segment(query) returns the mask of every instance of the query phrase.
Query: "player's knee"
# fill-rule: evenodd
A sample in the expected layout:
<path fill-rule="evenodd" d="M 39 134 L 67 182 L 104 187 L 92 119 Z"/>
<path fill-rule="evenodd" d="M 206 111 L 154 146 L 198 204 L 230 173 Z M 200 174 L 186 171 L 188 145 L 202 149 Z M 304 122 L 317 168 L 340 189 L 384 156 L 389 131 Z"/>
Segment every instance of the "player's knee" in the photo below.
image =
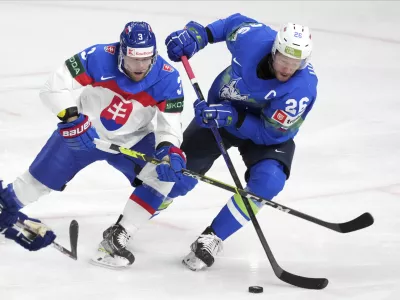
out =
<path fill-rule="evenodd" d="M 284 172 L 283 167 L 278 161 L 270 159 L 262 160 L 250 168 L 250 177 L 248 182 L 247 187 L 251 192 L 259 196 L 268 200 L 272 200 L 279 192 L 283 190 L 285 183 L 286 179 L 286 175 Z"/>
<path fill-rule="evenodd" d="M 22 202 L 25 206 L 36 201 L 41 197 L 46 195 L 50 193 L 51 189 L 44 185 L 31 175 L 29 171 L 27 171 L 18 177 L 16 179 L 13 183 L 13 188 L 16 195 L 20 202 Z"/>

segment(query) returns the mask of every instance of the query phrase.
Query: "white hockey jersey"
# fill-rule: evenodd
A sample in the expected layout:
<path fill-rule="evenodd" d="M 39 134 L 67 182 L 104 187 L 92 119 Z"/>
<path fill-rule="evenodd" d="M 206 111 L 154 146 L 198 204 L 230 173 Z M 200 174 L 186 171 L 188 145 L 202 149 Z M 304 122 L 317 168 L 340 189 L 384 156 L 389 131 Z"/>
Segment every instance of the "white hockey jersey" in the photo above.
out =
<path fill-rule="evenodd" d="M 167 141 L 179 147 L 182 141 L 182 133 L 181 114 L 184 96 L 178 71 L 173 68 L 159 55 L 149 74 L 139 82 L 132 81 L 118 69 L 118 63 L 119 43 L 94 45 L 68 59 L 61 67 L 52 74 L 40 92 L 40 98 L 44 103 L 54 114 L 58 114 L 66 108 L 77 106 L 80 113 L 87 114 L 101 139 L 130 148 L 150 132 L 155 131 L 156 145 L 163 141 Z M 83 88 L 79 97 L 74 97 L 73 91 Z M 155 130 L 152 120 L 157 113 Z"/>

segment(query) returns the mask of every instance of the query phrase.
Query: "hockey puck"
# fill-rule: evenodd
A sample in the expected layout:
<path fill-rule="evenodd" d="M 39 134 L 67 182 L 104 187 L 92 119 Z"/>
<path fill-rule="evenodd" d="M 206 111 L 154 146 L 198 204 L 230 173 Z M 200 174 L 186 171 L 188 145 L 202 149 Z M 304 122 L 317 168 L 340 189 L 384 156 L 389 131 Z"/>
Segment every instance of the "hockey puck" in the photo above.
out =
<path fill-rule="evenodd" d="M 249 292 L 252 293 L 263 293 L 263 287 L 259 286 L 250 286 L 248 289 Z"/>

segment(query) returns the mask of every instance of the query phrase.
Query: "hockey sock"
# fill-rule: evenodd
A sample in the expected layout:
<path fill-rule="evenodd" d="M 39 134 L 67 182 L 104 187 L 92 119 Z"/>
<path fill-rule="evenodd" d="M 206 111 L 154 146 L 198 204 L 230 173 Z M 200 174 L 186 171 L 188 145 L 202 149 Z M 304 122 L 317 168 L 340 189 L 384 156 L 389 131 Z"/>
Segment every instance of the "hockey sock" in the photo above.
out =
<path fill-rule="evenodd" d="M 217 236 L 223 240 L 227 238 L 243 226 L 250 220 L 249 216 L 242 199 L 239 195 L 232 196 L 228 202 L 214 219 L 211 225 Z M 250 200 L 250 204 L 255 214 L 261 209 L 254 203 Z"/>
<path fill-rule="evenodd" d="M 147 186 L 142 185 L 137 187 L 130 197 L 124 209 L 123 216 L 124 216 L 120 223 L 124 228 L 128 230 L 131 235 L 145 222 L 151 218 L 161 204 L 164 198 L 161 194 Z"/>

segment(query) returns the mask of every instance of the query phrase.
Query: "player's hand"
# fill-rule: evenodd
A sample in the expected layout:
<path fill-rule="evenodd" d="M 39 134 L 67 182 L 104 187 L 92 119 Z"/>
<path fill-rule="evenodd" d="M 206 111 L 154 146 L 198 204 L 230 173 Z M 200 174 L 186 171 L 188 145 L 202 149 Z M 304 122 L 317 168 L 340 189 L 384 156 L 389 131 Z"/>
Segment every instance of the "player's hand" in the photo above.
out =
<path fill-rule="evenodd" d="M 196 22 L 192 21 L 187 24 L 183 30 L 179 30 L 170 34 L 165 40 L 165 44 L 167 47 L 167 51 L 168 55 L 171 60 L 176 62 L 181 61 L 181 57 L 185 56 L 188 58 L 192 57 L 195 53 L 204 48 L 208 43 L 208 39 L 206 29 L 200 24 Z"/>
<path fill-rule="evenodd" d="M 208 121 L 203 118 L 203 110 L 209 107 L 206 101 L 197 99 L 193 104 L 195 119 L 196 122 L 199 126 L 208 128 L 209 126 L 210 128 L 210 124 L 208 124 Z"/>
<path fill-rule="evenodd" d="M 182 179 L 183 175 L 181 169 L 186 167 L 186 159 L 184 154 L 182 150 L 172 145 L 164 146 L 156 150 L 155 157 L 166 162 L 158 165 L 157 164 L 156 170 L 158 175 L 158 179 L 162 181 L 172 182 L 176 182 Z"/>
<path fill-rule="evenodd" d="M 196 122 L 201 126 L 206 128 L 217 127 L 217 128 L 229 126 L 235 126 L 238 120 L 238 114 L 236 110 L 229 101 L 225 101 L 218 104 L 212 104 L 208 105 L 204 100 L 202 101 L 197 100 L 194 104 Z"/>
<path fill-rule="evenodd" d="M 198 182 L 198 180 L 189 176 L 184 175 L 179 181 L 176 181 L 172 189 L 168 195 L 169 198 L 175 198 L 179 196 L 184 196 L 196 186 Z"/>
<path fill-rule="evenodd" d="M 71 150 L 89 150 L 95 148 L 94 139 L 99 137 L 95 129 L 91 125 L 91 123 L 87 116 L 83 114 L 79 114 L 78 118 L 75 120 L 67 123 L 63 122 L 58 123 L 58 128 L 59 134 L 63 137 L 65 142 Z"/>
<path fill-rule="evenodd" d="M 18 217 L 17 215 L 19 210 L 23 207 L 22 203 L 18 200 L 16 195 L 11 186 L 5 186 L 3 189 L 3 181 L 0 180 L 0 228 L 4 228 L 12 226 L 17 221 Z"/>
<path fill-rule="evenodd" d="M 0 229 L 2 234 L 4 234 L 6 238 L 13 240 L 20 245 L 26 249 L 30 251 L 36 251 L 45 247 L 49 245 L 53 242 L 56 237 L 53 231 L 39 220 L 30 218 L 24 214 L 18 211 L 18 222 L 17 224 L 7 228 Z M 23 227 L 18 223 L 22 223 L 27 226 L 29 230 Z"/>

